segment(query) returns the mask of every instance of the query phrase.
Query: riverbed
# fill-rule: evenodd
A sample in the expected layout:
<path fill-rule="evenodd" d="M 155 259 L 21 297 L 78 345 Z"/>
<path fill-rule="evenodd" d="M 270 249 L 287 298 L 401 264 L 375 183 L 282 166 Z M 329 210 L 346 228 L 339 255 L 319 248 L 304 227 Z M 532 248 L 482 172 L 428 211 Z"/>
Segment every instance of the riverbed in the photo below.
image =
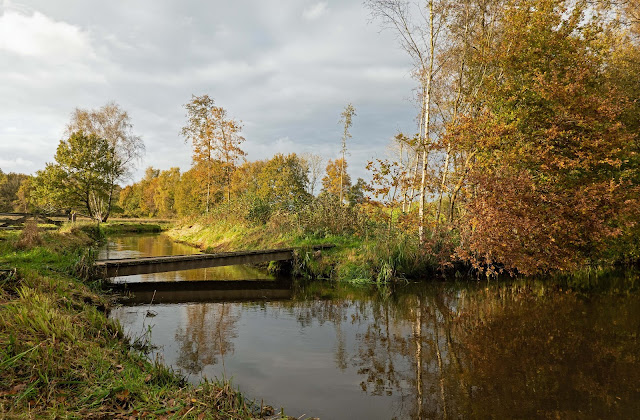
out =
<path fill-rule="evenodd" d="M 142 337 L 151 327 L 150 342 L 156 347 L 150 354 L 184 374 L 190 382 L 227 377 L 249 397 L 257 398 L 290 415 L 333 419 L 573 417 L 587 418 L 634 417 L 640 410 L 640 295 L 636 293 L 579 294 L 538 282 L 489 283 L 485 282 L 442 282 L 434 280 L 385 288 L 316 282 L 291 281 L 286 294 L 247 298 L 235 297 L 156 304 L 124 304 L 111 312 L 131 337 Z M 159 234 L 112 238 L 108 257 L 164 255 L 195 253 L 196 249 L 172 242 Z M 166 274 L 176 281 L 207 279 L 229 279 L 219 272 L 213 277 L 210 272 L 184 276 L 183 272 Z M 252 267 L 243 274 L 234 274 L 234 279 L 255 280 L 270 278 L 268 274 Z M 132 280 L 152 281 L 163 273 Z"/>

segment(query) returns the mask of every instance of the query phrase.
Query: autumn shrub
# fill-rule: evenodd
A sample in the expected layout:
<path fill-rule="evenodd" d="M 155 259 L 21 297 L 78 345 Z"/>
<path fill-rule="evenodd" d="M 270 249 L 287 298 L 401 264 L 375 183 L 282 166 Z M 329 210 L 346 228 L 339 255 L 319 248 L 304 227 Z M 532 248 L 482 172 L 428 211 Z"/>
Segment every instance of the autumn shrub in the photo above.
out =
<path fill-rule="evenodd" d="M 29 249 L 41 244 L 42 240 L 40 236 L 40 231 L 37 225 L 37 221 L 33 220 L 30 220 L 25 223 L 23 230 L 21 232 L 17 242 L 16 247 L 20 249 Z"/>
<path fill-rule="evenodd" d="M 570 14 L 555 1 L 527 1 L 521 6 L 516 3 L 507 6 L 499 24 L 499 36 L 492 53 L 477 57 L 484 66 L 498 70 L 500 77 L 488 77 L 479 97 L 484 110 L 458 119 L 461 125 L 453 140 L 474 158 L 465 175 L 466 190 L 473 193 L 460 197 L 465 206 L 460 225 L 463 243 L 458 252 L 460 258 L 470 261 L 478 268 L 530 275 L 573 271 L 612 262 L 611 246 L 622 238 L 640 204 L 640 192 L 637 188 L 640 170 L 637 124 L 628 118 L 638 119 L 637 96 L 617 85 L 617 80 L 606 75 L 615 65 L 611 55 L 615 48 L 592 34 L 605 31 L 604 15 L 593 14 L 587 2 L 574 3 Z"/>
<path fill-rule="evenodd" d="M 327 193 L 323 193 L 314 199 L 298 213 L 300 221 L 300 225 L 305 232 L 319 236 L 324 236 L 328 234 L 361 234 L 367 230 L 367 219 L 357 206 L 346 206 L 341 204 L 337 196 Z"/>

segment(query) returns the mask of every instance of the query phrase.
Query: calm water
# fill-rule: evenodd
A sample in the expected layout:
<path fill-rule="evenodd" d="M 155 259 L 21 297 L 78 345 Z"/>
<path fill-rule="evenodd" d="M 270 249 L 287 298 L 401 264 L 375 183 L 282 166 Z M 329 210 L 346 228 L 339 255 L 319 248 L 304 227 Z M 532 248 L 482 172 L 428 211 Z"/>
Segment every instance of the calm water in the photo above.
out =
<path fill-rule="evenodd" d="M 153 354 L 182 372 L 195 384 L 203 377 L 212 378 L 225 376 L 249 396 L 259 398 L 293 416 L 317 416 L 324 419 L 493 418 L 534 417 L 575 418 L 637 418 L 640 408 L 640 294 L 581 296 L 541 285 L 413 284 L 388 290 L 321 283 L 295 283 L 283 298 L 265 296 L 261 299 L 161 304 L 152 306 L 155 317 L 147 317 L 148 305 L 119 307 L 112 313 L 132 336 L 139 336 L 152 325 L 151 342 L 159 347 Z"/>
<path fill-rule="evenodd" d="M 107 242 L 100 251 L 98 257 L 100 259 L 107 259 L 130 258 L 152 256 L 183 255 L 200 253 L 199 249 L 172 241 L 169 237 L 161 234 L 146 234 L 144 235 L 121 235 L 109 237 Z M 262 270 L 247 266 L 227 266 L 162 273 L 148 274 L 114 278 L 113 282 L 180 281 L 217 280 L 273 280 L 272 276 Z"/>

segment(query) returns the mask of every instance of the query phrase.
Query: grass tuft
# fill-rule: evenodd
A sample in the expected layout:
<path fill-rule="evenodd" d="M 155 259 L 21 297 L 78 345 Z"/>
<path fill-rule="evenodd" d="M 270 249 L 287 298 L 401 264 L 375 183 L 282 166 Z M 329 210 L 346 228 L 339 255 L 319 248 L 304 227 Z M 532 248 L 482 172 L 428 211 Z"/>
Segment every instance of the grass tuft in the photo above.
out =
<path fill-rule="evenodd" d="M 28 220 L 25 224 L 16 243 L 16 247 L 19 249 L 30 249 L 34 247 L 42 244 L 42 240 L 40 236 L 40 230 L 38 227 L 37 221 L 33 220 Z"/>

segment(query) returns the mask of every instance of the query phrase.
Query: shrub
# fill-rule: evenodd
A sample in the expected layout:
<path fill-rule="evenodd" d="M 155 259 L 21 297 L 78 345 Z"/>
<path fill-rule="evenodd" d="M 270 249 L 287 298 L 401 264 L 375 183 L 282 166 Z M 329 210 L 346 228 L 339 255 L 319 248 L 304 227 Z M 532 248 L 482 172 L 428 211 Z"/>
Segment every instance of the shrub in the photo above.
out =
<path fill-rule="evenodd" d="M 40 231 L 37 225 L 37 221 L 33 220 L 30 220 L 25 223 L 23 230 L 21 232 L 17 242 L 16 247 L 20 249 L 29 249 L 42 244 L 42 240 L 40 236 Z"/>

